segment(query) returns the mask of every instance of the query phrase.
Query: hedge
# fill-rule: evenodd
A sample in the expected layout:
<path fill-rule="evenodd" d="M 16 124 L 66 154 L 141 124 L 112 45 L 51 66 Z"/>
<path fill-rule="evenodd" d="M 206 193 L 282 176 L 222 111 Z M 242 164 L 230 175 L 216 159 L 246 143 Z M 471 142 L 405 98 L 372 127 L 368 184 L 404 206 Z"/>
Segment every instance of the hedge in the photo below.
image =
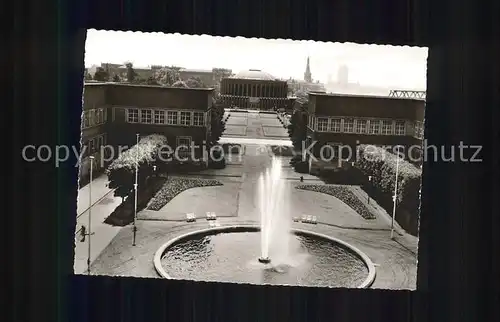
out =
<path fill-rule="evenodd" d="M 295 189 L 317 192 L 327 194 L 335 197 L 347 205 L 357 213 L 365 219 L 376 219 L 375 215 L 363 204 L 355 194 L 346 187 L 342 186 L 334 185 L 299 185 Z"/>
<path fill-rule="evenodd" d="M 367 176 L 372 176 L 371 185 L 383 193 L 391 196 L 394 194 L 396 170 L 397 166 L 397 156 L 380 147 L 365 145 L 358 146 L 358 159 L 355 163 L 355 167 L 361 171 Z M 399 164 L 398 179 L 397 202 L 397 206 L 406 208 L 413 214 L 418 216 L 420 201 L 419 194 L 421 183 L 421 177 L 422 171 L 412 164 L 400 158 Z"/>
<path fill-rule="evenodd" d="M 220 181 L 213 179 L 185 178 L 170 178 L 149 202 L 147 206 L 147 210 L 153 210 L 157 211 L 162 208 L 175 197 L 182 192 L 189 189 L 199 187 L 219 186 L 223 185 Z"/>
<path fill-rule="evenodd" d="M 133 222 L 134 216 L 135 191 L 130 191 L 127 199 L 123 202 L 105 219 L 105 223 L 115 226 L 124 226 Z M 152 177 L 148 179 L 147 184 L 138 187 L 138 200 L 137 211 L 140 212 L 146 207 L 151 199 L 164 185 L 167 179 L 160 177 Z"/>

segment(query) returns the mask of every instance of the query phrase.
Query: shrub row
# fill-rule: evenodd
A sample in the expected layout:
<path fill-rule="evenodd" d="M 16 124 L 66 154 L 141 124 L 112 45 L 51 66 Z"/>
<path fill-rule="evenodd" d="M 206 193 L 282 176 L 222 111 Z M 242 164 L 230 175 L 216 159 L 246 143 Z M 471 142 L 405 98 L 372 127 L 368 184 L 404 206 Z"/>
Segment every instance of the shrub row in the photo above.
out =
<path fill-rule="evenodd" d="M 396 172 L 398 156 L 395 155 L 382 148 L 362 144 L 359 148 L 359 156 L 358 160 L 354 165 L 367 176 L 372 176 L 371 185 L 384 194 L 391 196 L 394 194 Z M 412 164 L 400 158 L 399 162 L 398 179 L 397 202 L 397 207 L 404 207 L 412 213 L 418 216 L 420 201 L 419 194 L 421 183 L 421 170 Z"/>
<path fill-rule="evenodd" d="M 376 218 L 372 212 L 370 212 L 363 202 L 361 202 L 357 196 L 351 191 L 347 187 L 334 185 L 300 185 L 295 188 L 302 190 L 312 191 L 327 194 L 335 197 L 343 202 L 351 208 L 365 219 L 374 219 Z"/>
<path fill-rule="evenodd" d="M 163 207 L 169 202 L 176 196 L 180 193 L 184 191 L 189 189 L 198 187 L 219 186 L 224 185 L 217 180 L 211 179 L 187 178 L 170 178 L 156 194 L 150 201 L 147 206 L 147 210 L 159 210 Z"/>
<path fill-rule="evenodd" d="M 146 163 L 150 163 L 154 160 L 158 153 L 159 149 L 167 143 L 166 137 L 158 134 L 154 134 L 152 135 L 146 136 L 140 139 L 138 143 L 129 149 L 120 154 L 111 164 L 108 168 L 108 172 L 123 168 L 130 169 L 135 169 L 136 163 L 139 159 L 139 165 Z"/>

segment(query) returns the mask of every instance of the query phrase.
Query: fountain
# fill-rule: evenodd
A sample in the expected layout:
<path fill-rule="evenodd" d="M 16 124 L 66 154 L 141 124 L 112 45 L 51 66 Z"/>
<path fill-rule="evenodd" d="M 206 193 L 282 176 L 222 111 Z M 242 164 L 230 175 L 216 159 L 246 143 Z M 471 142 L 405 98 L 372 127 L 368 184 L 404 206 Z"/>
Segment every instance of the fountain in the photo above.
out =
<path fill-rule="evenodd" d="M 375 267 L 367 256 L 351 245 L 330 236 L 300 229 L 292 229 L 292 221 L 289 209 L 290 199 L 286 196 L 290 190 L 289 183 L 282 179 L 282 165 L 280 159 L 272 158 L 270 167 L 260 174 L 257 181 L 256 198 L 256 213 L 260 214 L 260 225 L 239 224 L 199 230 L 176 237 L 160 247 L 154 256 L 154 265 L 159 276 L 166 278 L 191 279 L 195 280 L 263 284 L 344 287 L 366 288 L 370 286 L 375 278 Z"/>
<path fill-rule="evenodd" d="M 260 221 L 261 233 L 261 257 L 257 260 L 265 265 L 271 263 L 270 254 L 270 249 L 274 250 L 279 255 L 287 255 L 291 232 L 289 222 L 288 213 L 285 208 L 285 181 L 281 179 L 281 175 L 282 169 L 281 162 L 278 158 L 273 158 L 270 168 L 264 173 L 260 175 L 258 183 L 258 200 L 261 222 Z"/>

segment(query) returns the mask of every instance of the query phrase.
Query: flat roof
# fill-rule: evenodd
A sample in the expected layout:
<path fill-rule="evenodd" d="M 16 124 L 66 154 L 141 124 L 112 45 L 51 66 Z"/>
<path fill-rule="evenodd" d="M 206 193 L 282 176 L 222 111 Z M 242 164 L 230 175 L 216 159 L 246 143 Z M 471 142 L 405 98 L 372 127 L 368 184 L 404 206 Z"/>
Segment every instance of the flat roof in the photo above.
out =
<path fill-rule="evenodd" d="M 131 87 L 148 88 L 165 89 L 186 90 L 193 90 L 208 91 L 212 91 L 215 89 L 213 88 L 191 88 L 179 87 L 163 86 L 153 85 L 131 84 L 124 83 L 104 82 L 86 82 L 85 81 L 84 86 L 114 86 Z"/>
<path fill-rule="evenodd" d="M 415 98 L 403 97 L 395 97 L 387 95 L 388 96 L 378 95 L 356 94 L 348 94 L 334 93 L 312 92 L 307 93 L 310 95 L 317 96 L 339 97 L 365 98 L 370 98 L 400 100 L 404 100 L 417 101 L 421 102 L 422 101 L 426 102 L 425 101 L 424 99 Z"/>
<path fill-rule="evenodd" d="M 181 68 L 180 70 L 179 68 L 179 72 L 184 72 L 201 73 L 213 73 L 213 71 L 212 70 L 200 69 Z"/>

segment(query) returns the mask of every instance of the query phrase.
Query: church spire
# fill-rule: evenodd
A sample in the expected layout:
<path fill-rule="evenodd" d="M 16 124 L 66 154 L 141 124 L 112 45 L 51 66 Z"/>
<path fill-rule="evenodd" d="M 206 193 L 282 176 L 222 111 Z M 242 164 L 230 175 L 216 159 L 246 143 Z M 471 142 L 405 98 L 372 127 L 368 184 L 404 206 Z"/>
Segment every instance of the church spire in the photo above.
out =
<path fill-rule="evenodd" d="M 312 81 L 312 77 L 310 69 L 310 59 L 308 55 L 307 59 L 306 68 L 304 75 L 304 81 L 311 83 Z"/>

